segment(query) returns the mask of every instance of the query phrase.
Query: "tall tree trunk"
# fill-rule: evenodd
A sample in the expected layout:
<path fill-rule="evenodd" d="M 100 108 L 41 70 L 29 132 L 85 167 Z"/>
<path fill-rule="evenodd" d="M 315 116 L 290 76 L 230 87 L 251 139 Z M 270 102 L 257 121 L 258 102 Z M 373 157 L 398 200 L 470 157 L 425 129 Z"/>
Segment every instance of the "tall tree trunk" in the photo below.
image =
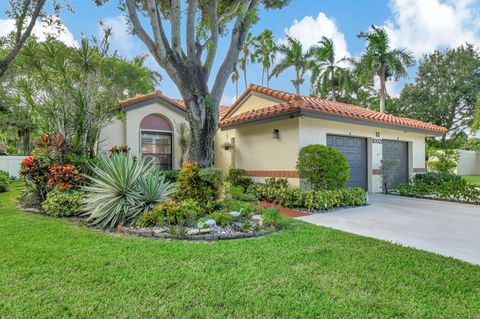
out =
<path fill-rule="evenodd" d="M 25 156 L 31 155 L 30 154 L 30 130 L 27 128 L 25 128 L 23 134 L 23 151 Z"/>
<path fill-rule="evenodd" d="M 380 68 L 380 112 L 385 112 L 385 98 L 386 92 L 385 73 L 385 67 L 382 63 L 382 65 Z"/>
<path fill-rule="evenodd" d="M 236 93 L 236 99 L 238 99 L 238 78 L 235 82 L 235 93 L 236 91 L 235 95 Z"/>
<path fill-rule="evenodd" d="M 269 87 L 269 81 L 270 77 L 269 68 L 268 66 L 266 69 L 266 85 L 268 89 Z"/>
<path fill-rule="evenodd" d="M 336 101 L 336 96 L 335 81 L 333 77 L 330 82 L 331 88 L 332 100 L 335 101 Z"/>
<path fill-rule="evenodd" d="M 264 84 L 264 78 L 265 72 L 265 68 L 263 68 L 262 71 L 262 80 L 261 81 L 263 87 Z"/>
<path fill-rule="evenodd" d="M 247 75 L 246 64 L 244 69 L 243 70 L 244 81 L 245 89 L 246 91 L 248 87 Z"/>
<path fill-rule="evenodd" d="M 300 69 L 296 68 L 296 80 L 292 81 L 294 85 L 296 92 L 297 95 L 300 95 L 300 77 L 299 70 Z"/>
<path fill-rule="evenodd" d="M 214 152 L 213 149 L 214 138 L 218 123 L 218 112 L 214 111 L 215 107 L 205 115 L 204 121 L 193 113 L 197 113 L 202 109 L 204 110 L 208 108 L 206 105 L 204 100 L 191 100 L 188 105 L 189 105 L 188 115 L 190 126 L 190 131 L 191 135 L 190 142 L 188 149 L 188 160 L 199 163 L 201 167 L 210 167 L 213 163 Z"/>
<path fill-rule="evenodd" d="M 213 151 L 214 138 L 218 125 L 218 104 L 209 93 L 205 82 L 201 80 L 202 76 L 198 78 L 191 78 L 187 81 L 188 87 L 184 87 L 181 91 L 184 100 L 188 106 L 188 118 L 190 125 L 190 133 L 191 137 L 188 149 L 188 160 L 194 162 L 198 162 L 201 167 L 209 167 L 213 164 L 214 150 Z"/>

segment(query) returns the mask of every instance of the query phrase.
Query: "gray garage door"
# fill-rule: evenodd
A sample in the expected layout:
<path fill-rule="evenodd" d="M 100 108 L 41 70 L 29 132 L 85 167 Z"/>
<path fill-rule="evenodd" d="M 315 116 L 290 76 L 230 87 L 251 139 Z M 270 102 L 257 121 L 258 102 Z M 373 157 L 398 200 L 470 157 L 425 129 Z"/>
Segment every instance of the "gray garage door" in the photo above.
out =
<path fill-rule="evenodd" d="M 388 187 L 392 187 L 399 183 L 406 182 L 408 181 L 408 143 L 406 142 L 387 140 L 382 140 L 383 148 L 383 159 L 391 160 L 398 159 L 400 162 L 393 180 L 391 185 Z"/>
<path fill-rule="evenodd" d="M 336 149 L 343 153 L 347 158 L 350 165 L 350 177 L 346 187 L 361 187 L 367 190 L 367 146 L 366 139 L 360 138 L 350 137 L 331 135 L 327 135 L 327 145 Z"/>

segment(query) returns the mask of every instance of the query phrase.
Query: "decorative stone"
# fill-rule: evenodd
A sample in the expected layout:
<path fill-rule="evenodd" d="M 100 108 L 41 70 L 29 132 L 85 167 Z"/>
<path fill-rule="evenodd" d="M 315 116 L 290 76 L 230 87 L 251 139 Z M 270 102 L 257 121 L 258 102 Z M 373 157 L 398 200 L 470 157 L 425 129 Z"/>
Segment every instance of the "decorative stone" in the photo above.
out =
<path fill-rule="evenodd" d="M 210 228 L 203 228 L 201 229 L 200 230 L 200 234 L 206 234 L 211 232 L 213 230 Z"/>
<path fill-rule="evenodd" d="M 187 230 L 187 235 L 196 235 L 200 233 L 200 229 L 196 228 L 191 228 Z"/>
<path fill-rule="evenodd" d="M 248 238 L 255 237 L 255 233 L 253 232 L 249 232 L 244 234 L 245 238 Z"/>
<path fill-rule="evenodd" d="M 261 230 L 256 232 L 255 231 L 255 236 L 258 237 L 265 235 L 267 233 L 263 230 Z"/>
<path fill-rule="evenodd" d="M 219 239 L 230 239 L 234 238 L 232 236 L 232 234 L 228 233 L 224 233 L 219 235 Z"/>
<path fill-rule="evenodd" d="M 233 226 L 237 228 L 242 228 L 243 227 L 243 223 L 239 222 L 233 222 Z"/>
<path fill-rule="evenodd" d="M 153 237 L 160 238 L 166 238 L 167 233 L 163 230 L 154 229 L 153 232 Z"/>
<path fill-rule="evenodd" d="M 137 235 L 137 230 L 132 228 L 125 228 L 124 231 L 125 234 L 130 235 Z"/>
<path fill-rule="evenodd" d="M 153 233 L 153 231 L 152 229 L 144 228 L 139 228 L 141 229 L 137 229 L 136 234 L 137 232 L 137 235 L 144 237 L 152 237 Z"/>
<path fill-rule="evenodd" d="M 205 240 L 209 241 L 210 239 L 210 241 L 213 240 L 217 240 L 219 239 L 219 235 L 215 235 L 211 234 L 209 235 L 205 235 Z"/>
<path fill-rule="evenodd" d="M 205 235 L 191 235 L 190 238 L 192 240 L 203 240 L 205 239 Z"/>
<path fill-rule="evenodd" d="M 243 233 L 238 232 L 236 233 L 231 234 L 232 239 L 236 239 L 245 238 L 245 234 Z"/>

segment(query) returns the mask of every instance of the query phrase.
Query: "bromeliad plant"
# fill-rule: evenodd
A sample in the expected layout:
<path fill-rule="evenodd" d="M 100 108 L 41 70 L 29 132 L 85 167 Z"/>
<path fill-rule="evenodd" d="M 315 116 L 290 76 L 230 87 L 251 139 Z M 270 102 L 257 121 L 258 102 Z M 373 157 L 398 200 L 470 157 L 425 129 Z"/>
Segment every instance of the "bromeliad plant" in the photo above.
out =
<path fill-rule="evenodd" d="M 154 170 L 152 166 L 146 164 L 143 159 L 134 158 L 131 154 L 114 154 L 110 157 L 102 157 L 99 165 L 91 167 L 95 176 L 86 176 L 91 181 L 91 185 L 83 188 L 87 193 L 85 201 L 84 214 L 91 223 L 105 228 L 112 227 L 133 222 L 143 213 L 152 209 L 156 203 L 166 199 L 175 192 L 175 185 L 165 182 L 164 176 Z"/>

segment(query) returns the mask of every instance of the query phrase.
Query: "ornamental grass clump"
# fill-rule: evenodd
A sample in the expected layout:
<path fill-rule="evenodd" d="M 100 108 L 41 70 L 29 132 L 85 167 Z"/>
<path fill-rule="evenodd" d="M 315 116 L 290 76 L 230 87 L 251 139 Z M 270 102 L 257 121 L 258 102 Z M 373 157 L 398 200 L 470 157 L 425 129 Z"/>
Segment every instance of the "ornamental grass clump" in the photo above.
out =
<path fill-rule="evenodd" d="M 82 188 L 87 193 L 83 210 L 85 215 L 90 223 L 106 228 L 134 222 L 141 214 L 150 210 L 159 202 L 168 199 L 175 191 L 175 185 L 165 182 L 163 175 L 154 170 L 152 166 L 146 164 L 143 159 L 134 158 L 131 154 L 119 153 L 121 154 L 114 154 L 110 157 L 102 157 L 99 164 L 91 167 L 94 176 L 86 176 L 92 184 Z"/>

